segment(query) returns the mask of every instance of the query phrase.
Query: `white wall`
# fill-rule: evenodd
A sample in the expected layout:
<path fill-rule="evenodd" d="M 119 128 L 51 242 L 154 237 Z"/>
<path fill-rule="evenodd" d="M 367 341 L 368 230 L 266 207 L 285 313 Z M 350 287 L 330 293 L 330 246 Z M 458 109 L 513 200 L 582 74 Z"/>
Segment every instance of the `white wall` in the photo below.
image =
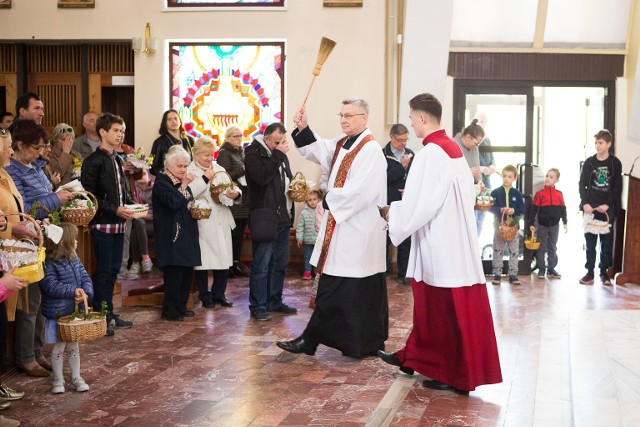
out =
<path fill-rule="evenodd" d="M 311 72 L 315 64 L 321 37 L 326 36 L 336 41 L 337 45 L 326 62 L 307 103 L 311 127 L 325 137 L 336 136 L 340 130 L 337 117 L 342 99 L 349 96 L 357 96 L 367 99 L 371 105 L 370 128 L 382 143 L 387 143 L 384 133 L 385 7 L 383 0 L 366 0 L 362 8 L 324 8 L 321 0 L 288 0 L 288 10 L 163 12 L 164 0 L 97 0 L 95 9 L 58 9 L 56 0 L 16 0 L 10 10 L 0 10 L 0 40 L 129 40 L 133 37 L 143 37 L 146 22 L 151 23 L 152 35 L 158 39 L 158 53 L 149 57 L 140 53 L 135 59 L 135 100 L 136 142 L 148 150 L 157 133 L 162 114 L 168 105 L 167 77 L 168 73 L 167 40 L 229 40 L 286 39 L 285 106 L 284 124 L 292 131 L 292 114 L 302 101 L 312 77 Z M 300 170 L 311 179 L 318 181 L 320 171 L 293 150 L 289 154 L 294 171 Z"/>

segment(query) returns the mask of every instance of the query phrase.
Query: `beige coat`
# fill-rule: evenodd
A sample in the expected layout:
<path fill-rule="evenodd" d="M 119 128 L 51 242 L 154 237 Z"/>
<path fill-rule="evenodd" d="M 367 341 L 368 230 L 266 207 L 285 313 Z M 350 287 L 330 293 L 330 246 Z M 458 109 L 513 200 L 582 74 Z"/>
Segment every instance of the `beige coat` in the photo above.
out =
<path fill-rule="evenodd" d="M 222 270 L 227 269 L 233 264 L 232 253 L 232 249 L 231 230 L 235 228 L 235 222 L 228 206 L 213 202 L 208 185 L 205 190 L 198 194 L 194 194 L 194 199 L 204 199 L 211 205 L 212 209 L 211 215 L 208 219 L 202 220 L 198 220 L 199 242 L 201 251 L 201 265 L 194 268 L 197 270 Z M 225 173 L 218 173 L 213 180 L 213 184 L 227 183 L 231 182 Z M 188 166 L 188 171 L 193 172 L 196 177 L 203 175 L 203 171 L 194 161 Z M 225 172 L 224 168 L 213 161 L 212 168 L 217 172 Z"/>

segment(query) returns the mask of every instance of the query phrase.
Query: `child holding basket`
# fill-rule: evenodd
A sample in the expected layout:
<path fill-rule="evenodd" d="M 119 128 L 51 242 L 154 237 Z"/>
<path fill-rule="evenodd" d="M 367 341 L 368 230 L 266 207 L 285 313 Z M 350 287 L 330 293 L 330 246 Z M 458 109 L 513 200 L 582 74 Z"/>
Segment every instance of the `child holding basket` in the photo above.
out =
<path fill-rule="evenodd" d="M 70 223 L 62 223 L 63 236 L 57 245 L 48 237 L 45 242 L 46 252 L 45 275 L 40 284 L 42 295 L 42 314 L 46 317 L 45 328 L 45 343 L 54 345 L 51 357 L 51 363 L 54 375 L 52 393 L 57 394 L 65 392 L 65 384 L 63 376 L 63 363 L 65 348 L 72 377 L 72 383 L 76 391 L 81 392 L 88 391 L 89 387 L 80 375 L 80 359 L 79 346 L 77 342 L 70 343 L 62 342 L 59 336 L 57 326 L 57 318 L 73 313 L 75 309 L 75 303 L 81 303 L 85 294 L 88 300 L 93 297 L 93 285 L 90 278 L 76 253 L 78 230 L 76 226 Z"/>

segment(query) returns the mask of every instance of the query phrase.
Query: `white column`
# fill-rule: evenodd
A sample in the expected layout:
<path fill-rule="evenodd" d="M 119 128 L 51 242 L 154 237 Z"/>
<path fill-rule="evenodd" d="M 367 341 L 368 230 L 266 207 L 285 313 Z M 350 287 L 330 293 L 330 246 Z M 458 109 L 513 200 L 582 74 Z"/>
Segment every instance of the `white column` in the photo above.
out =
<path fill-rule="evenodd" d="M 453 1 L 431 0 L 406 0 L 401 79 L 399 103 L 399 122 L 408 124 L 408 101 L 416 95 L 423 92 L 430 92 L 443 103 L 445 98 L 445 87 L 449 53 L 450 40 L 453 5 Z M 446 112 L 448 106 L 444 106 Z"/>

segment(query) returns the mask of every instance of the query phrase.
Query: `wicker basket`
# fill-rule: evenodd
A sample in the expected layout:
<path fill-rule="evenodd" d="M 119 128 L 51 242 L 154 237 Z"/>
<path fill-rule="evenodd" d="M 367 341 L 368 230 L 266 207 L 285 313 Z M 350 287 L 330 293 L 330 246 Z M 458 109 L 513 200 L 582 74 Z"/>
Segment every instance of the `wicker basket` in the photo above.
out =
<path fill-rule="evenodd" d="M 229 174 L 225 171 L 218 171 L 212 176 L 211 182 L 210 191 L 212 199 L 215 203 L 222 204 L 220 200 L 220 196 L 226 189 L 230 188 L 230 184 L 233 185 L 233 181 Z M 220 182 L 214 186 L 215 177 L 219 174 L 225 174 L 228 178 L 228 182 Z"/>
<path fill-rule="evenodd" d="M 149 205 L 125 205 L 125 208 L 129 209 L 130 212 L 131 210 L 131 218 L 135 219 L 140 218 L 144 218 L 149 212 Z M 137 207 L 139 206 L 143 206 L 139 209 L 134 209 L 133 206 Z"/>
<path fill-rule="evenodd" d="M 536 240 L 535 232 L 535 228 L 531 227 L 531 235 L 529 239 L 525 239 L 524 243 L 526 248 L 530 250 L 537 250 L 539 249 L 541 245 L 541 241 L 537 239 Z"/>
<path fill-rule="evenodd" d="M 30 284 L 38 282 L 44 278 L 44 268 L 43 264 L 46 256 L 43 244 L 44 240 L 40 226 L 30 215 L 19 212 L 0 215 L 8 218 L 8 216 L 20 216 L 34 224 L 38 238 L 38 244 L 33 243 L 33 249 L 12 247 L 5 247 L 4 250 L 8 252 L 13 251 L 32 251 L 37 252 L 37 262 L 17 267 L 13 271 L 14 276 L 27 279 L 29 285 Z"/>
<path fill-rule="evenodd" d="M 474 206 L 474 209 L 480 211 L 489 211 L 493 205 L 493 203 L 487 204 L 477 204 L 477 202 Z"/>
<path fill-rule="evenodd" d="M 212 212 L 212 208 L 192 207 L 189 209 L 193 219 L 197 220 L 201 220 L 208 219 L 210 216 Z"/>
<path fill-rule="evenodd" d="M 72 315 L 62 317 L 57 320 L 58 330 L 60 338 L 63 342 L 78 342 L 94 340 L 105 336 L 107 328 L 106 318 L 102 313 L 96 312 L 91 312 L 92 315 L 99 316 L 103 316 L 100 318 L 96 318 L 84 320 L 74 320 Z M 85 310 L 85 314 L 89 314 L 87 299 L 86 294 L 83 294 L 83 301 Z M 79 310 L 77 301 L 75 304 L 75 311 Z"/>
<path fill-rule="evenodd" d="M 611 225 L 609 221 L 609 214 L 605 211 L 604 213 L 606 217 L 606 221 L 592 219 L 584 224 L 585 229 L 585 233 L 598 234 L 606 234 L 610 232 Z"/>
<path fill-rule="evenodd" d="M 77 197 L 86 199 L 89 203 L 93 205 L 92 207 L 82 208 L 63 208 L 61 211 L 61 217 L 63 221 L 71 223 L 77 226 L 87 226 L 94 217 L 97 211 L 97 207 L 98 203 L 96 197 L 91 193 L 87 191 L 80 191 L 72 193 Z"/>
<path fill-rule="evenodd" d="M 306 180 L 304 176 L 301 172 L 297 172 L 292 178 L 292 182 L 299 175 L 304 182 L 304 186 L 303 189 L 295 189 L 289 188 L 289 196 L 292 201 L 297 202 L 307 202 L 309 195 L 309 189 Z"/>
<path fill-rule="evenodd" d="M 507 241 L 513 240 L 516 237 L 518 228 L 517 223 L 511 226 L 507 225 L 512 219 L 511 215 L 506 215 L 505 211 L 503 211 L 501 221 L 498 230 L 500 236 L 502 240 Z"/>

